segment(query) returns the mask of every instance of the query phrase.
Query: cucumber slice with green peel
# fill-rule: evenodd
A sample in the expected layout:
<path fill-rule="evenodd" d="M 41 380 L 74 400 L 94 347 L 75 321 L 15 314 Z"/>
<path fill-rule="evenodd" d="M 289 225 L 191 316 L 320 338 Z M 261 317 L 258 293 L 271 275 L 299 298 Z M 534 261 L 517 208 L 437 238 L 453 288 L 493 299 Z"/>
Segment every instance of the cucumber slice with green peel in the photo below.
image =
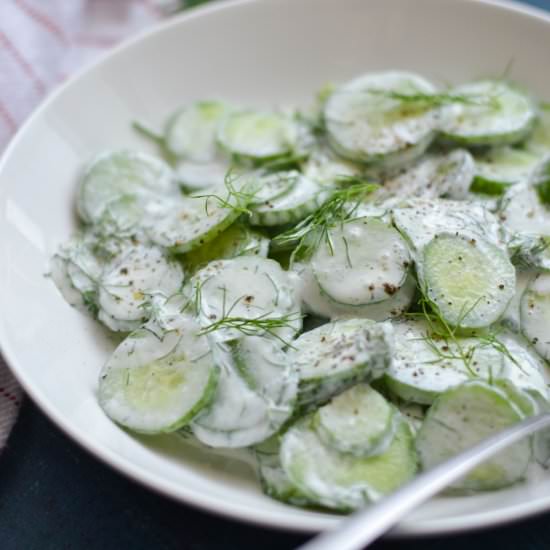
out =
<path fill-rule="evenodd" d="M 264 355 L 260 366 L 247 362 L 244 368 L 249 369 L 246 378 L 242 376 L 243 365 L 239 369 L 235 363 L 235 351 L 225 343 L 215 342 L 211 339 L 215 363 L 220 367 L 220 378 L 212 405 L 192 422 L 193 433 L 201 442 L 209 446 L 232 448 L 245 447 L 259 443 L 277 433 L 292 414 L 296 392 L 296 386 L 292 379 L 286 358 L 283 353 L 270 357 Z M 285 380 L 272 385 L 264 379 L 266 370 L 275 371 Z M 264 343 L 270 344 L 269 339 L 264 339 Z"/>
<path fill-rule="evenodd" d="M 547 361 L 550 361 L 550 274 L 544 273 L 536 276 L 530 283 L 522 296 L 520 308 L 521 324 L 522 332 L 535 349 L 540 356 Z"/>
<path fill-rule="evenodd" d="M 213 240 L 237 220 L 241 215 L 251 197 L 246 191 L 242 191 L 240 187 L 234 191 L 225 185 L 209 189 L 207 194 L 199 196 L 183 197 L 173 202 L 170 208 L 162 217 L 155 219 L 153 223 L 148 224 L 145 230 L 150 239 L 158 245 L 168 248 L 175 253 L 185 253 L 197 248 Z"/>
<path fill-rule="evenodd" d="M 221 161 L 216 161 L 208 163 L 197 163 L 186 161 L 182 161 L 177 164 L 176 171 L 176 176 L 179 183 L 183 190 L 191 194 L 204 189 L 215 188 L 223 185 L 231 166 Z"/>
<path fill-rule="evenodd" d="M 262 226 L 278 226 L 287 224 L 296 223 L 315 211 L 330 197 L 332 192 L 331 188 L 322 185 L 301 175 L 300 175 L 286 193 L 283 193 L 272 199 L 251 206 L 251 215 L 249 221 L 251 225 Z"/>
<path fill-rule="evenodd" d="M 250 388 L 261 396 L 272 406 L 284 410 L 292 411 L 296 400 L 298 379 L 297 373 L 291 367 L 281 342 L 273 338 L 258 336 L 244 336 L 230 344 L 234 361 L 237 369 Z"/>
<path fill-rule="evenodd" d="M 296 185 L 300 182 L 301 174 L 295 170 L 261 174 L 257 174 L 257 177 L 252 176 L 254 192 L 253 197 L 250 203 L 250 208 L 259 207 L 267 203 L 271 203 L 291 192 Z"/>
<path fill-rule="evenodd" d="M 364 75 L 338 88 L 328 99 L 324 107 L 324 121 L 329 142 L 336 152 L 349 160 L 395 168 L 409 164 L 422 155 L 431 143 L 437 126 L 440 110 L 425 102 L 412 102 L 399 99 L 399 95 L 433 94 L 436 90 L 432 84 L 415 74 L 403 72 L 384 72 Z"/>
<path fill-rule="evenodd" d="M 83 294 L 80 290 L 75 287 L 68 271 L 68 260 L 59 254 L 55 254 L 50 261 L 50 275 L 57 288 L 67 303 L 81 311 L 89 311 L 94 317 L 97 313 L 97 298 L 95 289 L 91 290 L 91 294 L 88 294 L 88 303 L 85 299 L 86 293 Z"/>
<path fill-rule="evenodd" d="M 422 468 L 427 470 L 494 434 L 520 421 L 525 417 L 519 406 L 510 400 L 510 394 L 484 382 L 473 381 L 445 392 L 430 408 L 422 427 L 417 436 L 416 444 Z M 456 490 L 479 491 L 499 489 L 513 484 L 523 479 L 532 457 L 531 444 L 527 438 L 516 443 L 475 469 L 462 479 L 450 487 Z"/>
<path fill-rule="evenodd" d="M 550 236 L 550 209 L 542 204 L 534 187 L 528 184 L 519 184 L 512 187 L 505 195 L 502 200 L 500 211 L 500 217 L 505 228 L 512 234 L 543 236 Z"/>
<path fill-rule="evenodd" d="M 538 119 L 535 124 L 534 129 L 528 140 L 525 143 L 525 148 L 534 153 L 544 155 L 550 153 L 550 104 L 546 103 L 539 106 Z"/>
<path fill-rule="evenodd" d="M 164 251 L 157 247 L 138 244 L 127 249 L 105 266 L 98 284 L 98 319 L 112 330 L 117 331 L 128 331 L 136 329 L 147 319 L 147 312 L 144 307 L 152 294 L 160 294 L 167 297 L 179 291 L 183 285 L 184 275 L 182 267 L 178 262 L 168 259 Z"/>
<path fill-rule="evenodd" d="M 326 405 L 321 407 L 315 414 L 312 421 L 312 425 L 321 441 L 326 445 L 342 453 L 346 453 L 361 457 L 380 455 L 387 451 L 393 440 L 395 433 L 397 415 L 396 410 L 383 396 L 366 384 L 360 383 L 337 396 Z"/>
<path fill-rule="evenodd" d="M 530 185 L 534 188 L 538 196 L 539 201 L 544 205 L 548 212 L 550 212 L 550 155 L 548 153 L 536 167 L 533 172 L 529 181 Z"/>
<path fill-rule="evenodd" d="M 273 112 L 251 111 L 239 111 L 229 115 L 220 126 L 217 136 L 218 142 L 224 150 L 235 157 L 261 162 L 292 153 L 297 146 L 299 134 L 297 125 L 293 119 L 286 114 Z"/>
<path fill-rule="evenodd" d="M 324 402 L 360 381 L 368 381 L 380 377 L 390 361 L 393 342 L 391 328 L 385 324 L 376 324 L 372 321 L 363 319 L 350 319 L 330 323 L 305 333 L 295 340 L 288 352 L 289 360 L 299 377 L 299 387 L 298 404 L 306 409 Z"/>
<path fill-rule="evenodd" d="M 515 292 L 516 277 L 514 268 L 507 256 L 501 249 L 481 238 L 476 239 L 461 235 L 444 233 L 438 235 L 425 247 L 420 265 L 418 267 L 421 286 L 426 296 L 437 308 L 439 313 L 450 325 L 465 328 L 473 328 L 486 327 L 497 321 L 502 316 Z"/>
<path fill-rule="evenodd" d="M 412 478 L 417 471 L 417 459 L 414 447 L 414 440 L 407 424 L 403 421 L 398 424 L 394 439 L 386 452 L 378 456 L 360 457 L 341 453 L 323 444 L 311 426 L 312 417 L 308 416 L 301 420 L 283 435 L 281 446 L 281 462 L 284 470 L 291 482 L 310 500 L 324 507 L 344 511 L 353 510 L 364 506 L 395 490 Z"/>
<path fill-rule="evenodd" d="M 550 399 L 550 393 L 548 384 L 550 381 L 550 372 L 546 363 L 536 352 L 530 344 L 521 335 L 512 333 L 508 331 L 501 331 L 496 335 L 497 343 L 502 352 L 504 368 L 500 376 L 503 380 L 507 381 L 519 390 L 546 399 Z"/>
<path fill-rule="evenodd" d="M 410 274 L 398 291 L 383 301 L 363 306 L 346 306 L 335 302 L 327 297 L 321 290 L 315 278 L 310 264 L 294 262 L 292 268 L 297 280 L 297 285 L 303 306 L 306 311 L 312 314 L 329 319 L 358 318 L 365 318 L 377 321 L 383 321 L 400 316 L 406 312 L 412 304 L 416 289 L 416 280 Z"/>
<path fill-rule="evenodd" d="M 154 216 L 166 209 L 166 200 L 178 196 L 179 192 L 172 170 L 161 160 L 146 154 L 133 151 L 116 151 L 101 154 L 92 161 L 85 171 L 80 181 L 77 199 L 77 211 L 84 222 L 96 224 L 106 222 L 113 224 L 118 232 L 129 229 L 140 223 L 144 216 Z"/>
<path fill-rule="evenodd" d="M 540 160 L 540 156 L 524 149 L 508 147 L 498 147 L 475 156 L 475 177 L 470 188 L 471 191 L 490 195 L 501 195 L 510 186 L 527 180 Z"/>
<path fill-rule="evenodd" d="M 232 259 L 215 261 L 196 274 L 193 283 L 197 297 L 198 311 L 201 325 L 215 334 L 216 339 L 227 341 L 237 339 L 243 335 L 260 335 L 269 334 L 280 339 L 284 342 L 290 342 L 301 328 L 302 322 L 298 297 L 291 279 L 275 260 L 261 258 L 254 256 L 243 256 Z"/>
<path fill-rule="evenodd" d="M 186 254 L 182 257 L 184 264 L 189 271 L 193 273 L 205 266 L 212 261 L 219 259 L 228 259 L 240 256 L 250 256 L 267 257 L 270 242 L 268 237 L 244 224 L 236 222 L 229 227 L 206 245 L 197 248 Z"/>
<path fill-rule="evenodd" d="M 481 237 L 504 249 L 505 245 L 503 241 L 501 228 L 498 218 L 481 205 L 463 201 L 437 199 L 429 200 L 418 198 L 408 200 L 392 209 L 391 214 L 393 222 L 396 227 L 408 241 L 416 255 L 439 234 L 446 232 L 471 235 L 475 237 Z"/>
<path fill-rule="evenodd" d="M 347 180 L 363 176 L 364 167 L 358 164 L 338 156 L 325 146 L 314 151 L 309 157 L 303 168 L 304 175 L 308 178 L 324 185 L 345 184 Z"/>
<path fill-rule="evenodd" d="M 326 239 L 322 239 L 312 256 L 311 263 L 314 276 L 323 293 L 339 304 L 359 306 L 380 302 L 395 294 L 405 281 L 411 261 L 407 246 L 397 230 L 377 219 L 365 217 L 353 220 L 329 229 Z"/>
<path fill-rule="evenodd" d="M 401 414 L 403 418 L 408 424 L 410 428 L 412 433 L 416 436 L 421 427 L 426 415 L 426 408 L 419 404 L 410 402 L 408 403 L 398 403 L 398 409 Z"/>
<path fill-rule="evenodd" d="M 90 296 L 97 293 L 98 282 L 103 271 L 104 262 L 95 252 L 99 241 L 97 237 L 90 232 L 86 232 L 71 239 L 67 244 L 63 245 L 55 257 L 57 269 L 53 270 L 55 276 L 54 279 L 59 275 L 61 281 L 62 274 L 69 279 L 67 282 L 71 288 L 75 290 L 82 296 L 86 295 Z"/>
<path fill-rule="evenodd" d="M 187 316 L 180 316 L 172 330 L 163 334 L 161 340 L 153 331 L 146 328 L 139 329 L 127 337 L 117 348 L 101 372 L 98 395 L 100 404 L 108 416 L 116 422 L 134 431 L 146 433 L 157 433 L 174 431 L 189 423 L 199 412 L 209 405 L 215 394 L 218 378 L 218 369 L 214 363 L 207 338 L 200 335 L 200 328 L 194 320 Z"/>
<path fill-rule="evenodd" d="M 441 155 L 432 154 L 423 158 L 414 166 L 392 178 L 384 182 L 383 186 L 372 196 L 374 201 L 386 197 L 397 197 L 401 200 L 410 197 L 436 198 L 443 196 L 451 196 L 459 200 L 465 198 L 474 176 L 475 167 L 473 158 L 467 150 L 457 149 L 447 154 Z"/>
<path fill-rule="evenodd" d="M 274 436 L 254 447 L 254 453 L 257 460 L 258 474 L 263 492 L 267 495 L 280 501 L 299 506 L 306 506 L 313 504 L 308 499 L 296 486 L 292 484 L 282 467 L 280 459 L 280 441 L 278 436 Z"/>
<path fill-rule="evenodd" d="M 179 110 L 170 117 L 165 132 L 165 144 L 170 153 L 176 157 L 199 163 L 207 163 L 213 161 L 217 156 L 217 142 L 216 137 L 219 126 L 232 110 L 228 105 L 220 101 L 198 101 Z"/>
<path fill-rule="evenodd" d="M 520 310 L 521 299 L 527 287 L 536 274 L 536 271 L 526 270 L 516 270 L 516 290 L 512 299 L 509 303 L 500 321 L 501 325 L 505 327 L 510 331 L 514 333 L 520 333 L 521 329 Z"/>
<path fill-rule="evenodd" d="M 464 97 L 468 101 L 456 102 L 447 109 L 439 127 L 442 137 L 462 145 L 471 146 L 512 145 L 525 139 L 533 129 L 537 116 L 535 105 L 529 96 L 508 84 L 502 81 L 490 80 L 482 80 L 457 87 L 452 90 L 453 94 Z"/>
<path fill-rule="evenodd" d="M 473 378 L 493 379 L 503 377 L 505 370 L 502 353 L 497 349 L 475 338 L 456 338 L 452 340 L 439 338 L 433 334 L 429 324 L 421 321 L 392 322 L 395 334 L 395 351 L 384 378 L 386 385 L 390 391 L 406 402 L 411 402 L 430 405 L 440 394 Z"/>

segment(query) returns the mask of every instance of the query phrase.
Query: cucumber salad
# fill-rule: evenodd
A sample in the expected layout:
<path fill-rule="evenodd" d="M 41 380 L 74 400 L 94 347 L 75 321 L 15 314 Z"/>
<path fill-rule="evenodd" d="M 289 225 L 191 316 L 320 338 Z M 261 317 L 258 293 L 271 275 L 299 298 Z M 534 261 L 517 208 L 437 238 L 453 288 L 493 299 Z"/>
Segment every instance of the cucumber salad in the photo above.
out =
<path fill-rule="evenodd" d="M 371 503 L 426 470 L 503 428 L 550 407 L 548 364 L 550 360 L 550 108 L 516 85 L 501 79 L 483 80 L 443 89 L 417 74 L 389 71 L 368 74 L 322 90 L 308 109 L 253 109 L 216 100 L 199 100 L 176 110 L 159 133 L 136 123 L 136 129 L 156 147 L 156 155 L 123 149 L 99 153 L 82 171 L 75 196 L 80 229 L 51 259 L 51 277 L 67 302 L 120 336 L 120 343 L 98 373 L 97 398 L 106 415 L 125 429 L 150 435 L 169 432 L 210 449 L 247 448 L 265 494 L 291 504 L 347 512 Z M 531 469 L 550 464 L 550 435 L 542 433 L 513 445 L 450 487 L 452 493 L 496 490 L 524 480 Z"/>

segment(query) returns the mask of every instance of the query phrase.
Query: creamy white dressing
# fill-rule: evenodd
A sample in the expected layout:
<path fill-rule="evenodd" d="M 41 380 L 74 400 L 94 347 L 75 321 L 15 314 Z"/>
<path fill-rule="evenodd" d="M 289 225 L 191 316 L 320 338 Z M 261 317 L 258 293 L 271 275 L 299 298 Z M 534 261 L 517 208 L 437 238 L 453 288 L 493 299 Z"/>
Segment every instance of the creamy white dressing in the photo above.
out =
<path fill-rule="evenodd" d="M 437 124 L 439 116 L 439 109 L 422 109 L 415 113 L 394 99 L 384 96 L 380 91 L 394 91 L 404 93 L 434 93 L 435 89 L 428 81 L 410 73 L 387 72 L 370 74 L 352 81 L 336 91 L 329 99 L 325 107 L 324 116 L 330 141 L 343 156 L 359 160 L 371 160 L 375 157 L 406 150 L 412 145 L 431 138 Z"/>
<path fill-rule="evenodd" d="M 383 301 L 397 293 L 406 279 L 411 261 L 406 244 L 395 229 L 374 218 L 360 218 L 330 230 L 329 234 L 316 249 L 311 259 L 311 264 L 314 276 L 323 293 L 339 304 L 354 306 L 361 306 Z"/>
<path fill-rule="evenodd" d="M 305 310 L 315 315 L 330 319 L 353 318 L 365 318 L 377 321 L 382 321 L 397 317 L 403 314 L 411 305 L 416 287 L 415 279 L 410 275 L 398 291 L 383 301 L 363 306 L 346 306 L 329 299 L 321 290 L 314 276 L 311 265 L 295 263 L 293 267 L 298 291 Z"/>
<path fill-rule="evenodd" d="M 160 294 L 168 297 L 179 291 L 182 285 L 184 276 L 182 267 L 179 263 L 167 259 L 165 253 L 162 249 L 139 244 L 130 247 L 106 266 L 99 282 L 98 302 L 103 313 L 116 320 L 137 322 L 136 329 L 144 320 L 144 305 L 152 294 Z"/>

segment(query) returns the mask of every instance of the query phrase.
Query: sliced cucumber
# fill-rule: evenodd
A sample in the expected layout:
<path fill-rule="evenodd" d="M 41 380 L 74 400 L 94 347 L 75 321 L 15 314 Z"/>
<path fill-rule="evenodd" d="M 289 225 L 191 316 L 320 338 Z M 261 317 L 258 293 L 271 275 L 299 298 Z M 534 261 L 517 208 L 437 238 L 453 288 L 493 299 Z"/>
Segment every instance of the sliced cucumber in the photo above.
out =
<path fill-rule="evenodd" d="M 521 329 L 520 312 L 520 306 L 522 297 L 525 290 L 536 273 L 532 271 L 516 271 L 516 290 L 512 299 L 509 303 L 501 319 L 501 324 L 514 333 L 519 333 Z"/>
<path fill-rule="evenodd" d="M 379 302 L 395 294 L 401 287 L 406 279 L 411 261 L 407 246 L 397 230 L 377 219 L 364 217 L 356 219 L 339 225 L 328 230 L 327 237 L 321 241 L 312 256 L 311 261 L 314 276 L 322 292 L 337 303 L 350 306 L 360 306 Z"/>
<path fill-rule="evenodd" d="M 186 161 L 178 162 L 176 169 L 176 176 L 184 191 L 190 193 L 209 188 L 215 188 L 223 185 L 230 168 L 230 164 L 220 161 L 216 161 L 208 163 L 197 163 Z"/>
<path fill-rule="evenodd" d="M 475 167 L 473 158 L 467 150 L 457 149 L 449 153 L 442 155 L 429 155 L 420 160 L 416 165 L 396 176 L 386 181 L 374 198 L 388 196 L 402 199 L 412 197 L 434 198 L 444 196 L 451 196 L 459 200 L 465 198 L 474 176 Z"/>
<path fill-rule="evenodd" d="M 213 342 L 214 359 L 220 368 L 220 378 L 214 400 L 210 408 L 195 419 L 192 425 L 193 433 L 202 443 L 214 447 L 238 448 L 257 444 L 278 432 L 292 414 L 296 395 L 296 378 L 292 373 L 281 347 L 268 338 L 252 338 L 238 347 L 236 351 L 224 343 Z M 235 356 L 239 360 L 240 364 L 235 364 Z M 280 380 L 272 380 L 273 374 Z M 250 353 L 254 355 L 251 361 Z"/>
<path fill-rule="evenodd" d="M 537 166 L 533 172 L 529 182 L 537 193 L 539 200 L 550 213 L 550 154 L 547 154 Z"/>
<path fill-rule="evenodd" d="M 483 382 L 473 381 L 450 390 L 441 396 L 429 410 L 423 425 L 417 436 L 416 444 L 423 469 L 429 469 L 490 436 L 522 420 L 524 416 L 519 406 L 510 400 L 510 395 L 498 388 Z M 480 491 L 497 489 L 511 485 L 524 477 L 532 456 L 530 440 L 524 439 L 501 452 L 496 456 L 475 469 L 461 480 L 452 485 L 452 489 Z"/>
<path fill-rule="evenodd" d="M 503 314 L 514 294 L 516 281 L 515 270 L 505 253 L 494 245 L 480 238 L 476 239 L 454 234 L 443 234 L 436 236 L 425 248 L 419 270 L 421 286 L 427 297 L 434 303 L 442 317 L 451 325 L 469 328 L 486 327 L 498 320 Z"/>
<path fill-rule="evenodd" d="M 419 404 L 410 402 L 406 403 L 400 402 L 398 406 L 399 411 L 404 419 L 408 424 L 413 434 L 416 435 L 420 429 L 425 418 L 426 412 L 426 408 Z"/>
<path fill-rule="evenodd" d="M 329 142 L 338 153 L 351 160 L 396 168 L 410 163 L 422 155 L 432 141 L 439 116 L 439 109 L 435 109 L 424 102 L 403 101 L 395 98 L 395 94 L 413 95 L 418 94 L 430 94 L 435 92 L 433 85 L 415 74 L 402 72 L 369 73 L 338 88 L 328 99 L 324 108 L 324 120 Z"/>
<path fill-rule="evenodd" d="M 319 438 L 324 444 L 341 452 L 363 457 L 379 455 L 387 451 L 393 440 L 395 433 L 397 415 L 396 410 L 383 396 L 366 384 L 360 383 L 337 396 L 327 405 L 322 407 L 315 413 L 312 424 Z"/>
<path fill-rule="evenodd" d="M 522 297 L 520 306 L 522 331 L 525 336 L 532 344 L 541 357 L 550 362 L 550 274 L 540 274 L 531 281 Z"/>
<path fill-rule="evenodd" d="M 295 274 L 300 295 L 305 310 L 315 315 L 329 319 L 344 318 L 365 318 L 377 321 L 382 321 L 402 315 L 411 306 L 416 289 L 416 280 L 410 274 L 398 291 L 383 301 L 363 306 L 346 306 L 335 302 L 327 297 L 321 290 L 315 278 L 310 264 L 303 264 L 295 262 L 292 267 Z"/>
<path fill-rule="evenodd" d="M 213 362 L 207 338 L 200 335 L 200 328 L 192 318 L 181 316 L 174 323 L 174 328 L 159 338 L 154 331 L 147 328 L 139 329 L 126 338 L 115 351 L 101 372 L 99 386 L 99 402 L 109 417 L 118 423 L 135 431 L 147 433 L 154 433 L 174 431 L 187 424 L 203 409 L 209 405 L 215 394 L 218 377 L 218 369 Z"/>
<path fill-rule="evenodd" d="M 389 363 L 393 341 L 390 327 L 384 324 L 376 324 L 370 320 L 350 319 L 330 323 L 305 333 L 292 343 L 292 347 L 288 353 L 291 362 L 299 377 L 299 389 L 298 402 L 304 409 L 326 401 L 359 381 L 367 381 L 380 377 Z"/>
<path fill-rule="evenodd" d="M 291 482 L 311 501 L 328 508 L 339 510 L 353 510 L 364 506 L 393 491 L 411 479 L 417 468 L 417 460 L 414 448 L 414 440 L 407 424 L 403 420 L 398 424 L 395 436 L 387 451 L 381 455 L 369 457 L 357 457 L 350 454 L 343 454 L 323 444 L 311 426 L 312 418 L 309 416 L 300 421 L 283 435 L 281 447 L 281 461 L 283 468 Z"/>
<path fill-rule="evenodd" d="M 258 173 L 255 179 L 253 176 L 254 195 L 250 205 L 252 207 L 258 207 L 264 204 L 268 204 L 272 203 L 278 199 L 291 192 L 299 182 L 301 177 L 300 173 L 295 170 L 270 173 Z"/>
<path fill-rule="evenodd" d="M 535 396 L 539 396 L 543 399 L 547 400 L 550 396 L 548 384 L 550 380 L 550 373 L 546 364 L 529 344 L 521 335 L 512 333 L 507 331 L 501 331 L 496 335 L 498 349 L 500 349 L 503 357 L 504 369 L 500 376 L 504 380 L 510 383 L 517 389 Z"/>
<path fill-rule="evenodd" d="M 391 213 L 394 224 L 410 243 L 413 250 L 418 254 L 437 234 L 448 232 L 481 237 L 498 246 L 505 248 L 502 238 L 499 220 L 481 205 L 462 201 L 442 200 L 410 199 L 397 207 L 393 208 Z"/>
<path fill-rule="evenodd" d="M 217 157 L 217 146 L 216 139 L 218 128 L 223 120 L 231 112 L 231 108 L 225 103 L 218 101 L 198 101 L 179 110 L 170 118 L 165 131 L 165 145 L 173 156 L 197 163 L 210 163 Z"/>
<path fill-rule="evenodd" d="M 99 308 L 98 319 L 112 330 L 117 331 L 129 331 L 138 328 L 147 318 L 147 312 L 144 306 L 150 299 L 151 294 L 159 294 L 168 297 L 180 290 L 182 286 L 184 275 L 180 264 L 167 258 L 165 252 L 157 247 L 138 244 L 130 247 L 106 265 L 98 284 L 98 302 Z"/>
<path fill-rule="evenodd" d="M 475 161 L 475 167 L 476 173 L 470 189 L 473 192 L 491 195 L 501 195 L 509 186 L 526 181 L 530 176 L 532 172 L 539 160 L 540 156 L 523 149 L 508 147 L 497 147 L 476 156 Z"/>
<path fill-rule="evenodd" d="M 510 240 L 508 244 L 510 250 L 512 254 L 511 260 L 520 270 L 528 270 L 532 269 L 546 271 L 550 271 L 550 235 L 546 236 L 540 236 L 525 234 L 515 234 Z"/>
<path fill-rule="evenodd" d="M 539 116 L 534 128 L 533 132 L 525 144 L 525 148 L 537 154 L 544 155 L 550 153 L 550 104 L 543 104 L 539 106 Z"/>
<path fill-rule="evenodd" d="M 223 185 L 210 189 L 207 195 L 191 197 L 182 197 L 178 200 L 173 202 L 170 208 L 164 215 L 148 225 L 146 231 L 151 240 L 161 246 L 168 248 L 175 253 L 185 253 L 210 242 L 237 220 L 245 208 L 250 197 L 247 193 L 238 190 L 235 192 Z"/>
<path fill-rule="evenodd" d="M 262 335 L 268 333 L 289 343 L 301 327 L 300 305 L 296 291 L 288 274 L 273 260 L 260 258 L 253 256 L 242 256 L 234 259 L 214 261 L 196 274 L 193 282 L 197 295 L 200 322 L 203 327 L 216 327 L 215 323 L 222 323 L 215 331 L 216 338 L 222 340 L 230 340 L 239 339 L 244 329 L 248 335 Z M 267 322 L 274 319 L 280 321 L 278 326 L 271 329 L 266 325 L 259 324 L 257 320 Z M 232 318 L 240 329 L 230 323 Z"/>
<path fill-rule="evenodd" d="M 298 222 L 316 210 L 330 197 L 331 189 L 303 176 L 297 176 L 295 183 L 289 188 L 288 192 L 279 195 L 269 200 L 251 206 L 252 213 L 250 219 L 251 225 L 266 226 L 274 226 L 288 224 Z"/>
<path fill-rule="evenodd" d="M 54 282 L 68 303 L 82 311 L 86 310 L 96 316 L 98 307 L 97 302 L 98 284 L 103 270 L 104 262 L 94 251 L 99 245 L 99 241 L 96 235 L 89 231 L 76 236 L 60 248 L 59 252 L 51 260 L 51 275 Z"/>
<path fill-rule="evenodd" d="M 273 338 L 257 336 L 244 336 L 231 343 L 231 348 L 235 365 L 239 372 L 250 388 L 264 398 L 269 405 L 286 415 L 285 420 L 293 409 L 296 400 L 298 377 L 297 373 L 292 369 L 286 353 L 283 349 L 281 342 Z"/>
<path fill-rule="evenodd" d="M 173 198 L 179 193 L 173 174 L 169 167 L 159 159 L 146 154 L 132 151 L 117 151 L 103 153 L 94 159 L 85 171 L 80 182 L 77 198 L 78 213 L 86 223 L 111 223 L 115 232 L 129 229 L 141 222 L 144 216 L 153 215 L 166 209 L 166 197 Z"/>
<path fill-rule="evenodd" d="M 441 121 L 440 130 L 444 138 L 460 144 L 469 146 L 492 145 L 507 145 L 517 143 L 525 139 L 532 130 L 536 120 L 536 110 L 531 98 L 519 90 L 502 81 L 490 80 L 484 80 L 460 86 L 452 90 L 453 94 L 464 97 L 467 101 L 457 102 L 450 106 Z"/>
<path fill-rule="evenodd" d="M 362 177 L 365 167 L 338 156 L 325 146 L 314 151 L 309 157 L 303 169 L 304 175 L 308 178 L 324 185 L 332 185 L 340 183 L 345 184 L 346 180 L 351 178 Z"/>
<path fill-rule="evenodd" d="M 211 241 L 205 246 L 199 247 L 184 255 L 182 259 L 187 269 L 194 273 L 200 268 L 205 266 L 210 262 L 219 259 L 228 259 L 240 256 L 250 256 L 267 257 L 269 246 L 269 240 L 266 236 L 242 223 L 235 223 L 218 235 L 215 239 Z"/>
<path fill-rule="evenodd" d="M 306 506 L 311 504 L 306 496 L 302 494 L 296 486 L 292 484 L 282 467 L 280 460 L 280 444 L 279 437 L 274 436 L 254 448 L 255 456 L 257 460 L 258 468 L 258 473 L 263 492 L 269 496 L 278 500 L 299 506 Z"/>
<path fill-rule="evenodd" d="M 440 394 L 473 378 L 493 379 L 503 377 L 505 370 L 502 354 L 494 347 L 485 345 L 482 341 L 474 338 L 457 338 L 452 341 L 439 338 L 433 334 L 429 325 L 421 321 L 393 322 L 395 334 L 395 351 L 385 377 L 386 386 L 396 395 L 406 402 L 413 402 L 421 404 L 431 404 Z"/>
<path fill-rule="evenodd" d="M 545 207 L 540 201 L 536 191 L 533 186 L 526 184 L 518 184 L 509 190 L 504 197 L 502 201 L 500 215 L 502 221 L 507 230 L 513 234 L 543 236 L 550 236 L 550 208 Z"/>
<path fill-rule="evenodd" d="M 254 111 L 241 111 L 230 114 L 221 125 L 218 132 L 218 141 L 222 148 L 234 156 L 257 161 L 264 161 L 292 153 L 297 144 L 299 135 L 297 126 L 291 117 L 281 113 Z"/>

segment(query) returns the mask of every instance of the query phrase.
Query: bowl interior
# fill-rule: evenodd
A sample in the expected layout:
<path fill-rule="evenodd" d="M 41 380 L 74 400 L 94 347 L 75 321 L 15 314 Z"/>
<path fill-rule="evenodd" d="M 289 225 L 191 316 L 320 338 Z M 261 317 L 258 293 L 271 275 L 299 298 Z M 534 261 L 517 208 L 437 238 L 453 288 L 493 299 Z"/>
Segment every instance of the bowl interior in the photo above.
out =
<path fill-rule="evenodd" d="M 100 412 L 95 395 L 98 370 L 116 342 L 94 323 L 66 305 L 47 276 L 49 256 L 75 228 L 73 203 L 76 179 L 84 161 L 102 149 L 128 147 L 147 149 L 149 145 L 133 133 L 129 124 L 136 118 L 158 127 L 175 107 L 195 98 L 218 97 L 247 105 L 306 104 L 324 83 L 342 81 L 366 71 L 394 68 L 416 71 L 440 83 L 458 82 L 481 76 L 500 76 L 504 71 L 538 95 L 550 99 L 550 80 L 545 72 L 550 45 L 550 19 L 534 12 L 489 1 L 459 0 L 277 0 L 252 1 L 244 0 L 216 5 L 188 13 L 122 48 L 68 83 L 35 114 L 12 143 L 0 166 L 0 340 L 5 356 L 30 395 L 66 431 L 102 459 L 149 486 L 181 500 L 243 519 L 281 527 L 312 531 L 337 523 L 338 516 L 292 508 L 262 496 L 252 468 L 239 452 L 230 459 L 190 447 L 176 437 L 135 437 L 116 427 Z M 399 533 L 423 533 L 467 529 L 519 517 L 550 506 L 550 476 L 508 490 L 465 498 L 440 498 L 424 505 L 399 526 Z"/>

